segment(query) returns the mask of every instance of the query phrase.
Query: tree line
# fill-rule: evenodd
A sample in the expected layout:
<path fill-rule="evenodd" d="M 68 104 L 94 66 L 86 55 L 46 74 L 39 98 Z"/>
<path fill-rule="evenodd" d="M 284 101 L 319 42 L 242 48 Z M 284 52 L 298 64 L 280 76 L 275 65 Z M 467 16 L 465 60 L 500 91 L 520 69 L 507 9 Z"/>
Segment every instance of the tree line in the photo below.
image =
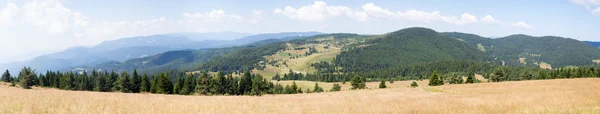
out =
<path fill-rule="evenodd" d="M 198 75 L 190 73 L 180 72 L 173 73 L 165 72 L 154 75 L 139 74 L 135 69 L 131 74 L 125 71 L 120 73 L 103 71 L 103 72 L 94 70 L 90 73 L 85 71 L 78 73 L 71 72 L 49 71 L 43 74 L 37 73 L 32 69 L 28 67 L 24 67 L 15 78 L 10 73 L 7 69 L 0 78 L 1 81 L 10 82 L 12 86 L 18 85 L 25 89 L 31 89 L 32 85 L 47 88 L 55 88 L 63 90 L 86 91 L 111 92 L 138 93 L 174 94 L 187 95 L 253 95 L 258 96 L 266 94 L 289 94 L 306 93 L 314 91 L 309 89 L 303 90 L 297 86 L 295 82 L 291 85 L 284 86 L 280 84 L 276 84 L 258 74 L 253 74 L 249 72 L 245 72 L 239 76 L 227 75 L 221 72 L 216 73 L 216 75 L 210 75 L 206 72 L 203 72 Z M 323 91 L 322 88 L 316 88 L 317 93 Z M 182 74 L 173 76 L 172 74 Z"/>

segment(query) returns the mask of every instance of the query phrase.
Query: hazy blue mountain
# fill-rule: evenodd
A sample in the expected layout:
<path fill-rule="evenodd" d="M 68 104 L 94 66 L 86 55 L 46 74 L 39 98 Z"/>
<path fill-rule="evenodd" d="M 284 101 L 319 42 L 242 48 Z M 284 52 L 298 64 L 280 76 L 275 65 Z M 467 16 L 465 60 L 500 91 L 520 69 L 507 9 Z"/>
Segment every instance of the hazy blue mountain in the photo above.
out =
<path fill-rule="evenodd" d="M 232 40 L 244 37 L 250 35 L 252 35 L 247 33 L 229 32 L 216 32 L 204 33 L 186 32 L 183 32 L 179 33 L 175 33 L 163 34 L 169 36 L 182 37 L 186 37 L 192 40 L 198 41 L 211 40 Z"/>
<path fill-rule="evenodd" d="M 323 33 L 317 32 L 284 32 L 280 33 L 274 33 L 260 34 L 243 37 L 239 39 L 234 40 L 234 43 L 238 45 L 241 45 L 250 43 L 263 40 L 272 39 L 277 39 L 281 38 L 297 36 L 300 37 L 307 36 L 311 36 L 320 34 L 324 34 Z"/>
<path fill-rule="evenodd" d="M 596 47 L 600 48 L 600 42 L 584 41 L 586 43 L 595 47 Z"/>
<path fill-rule="evenodd" d="M 176 50 L 214 48 L 229 47 L 243 45 L 262 40 L 267 39 L 293 38 L 296 36 L 308 36 L 318 34 L 318 32 L 292 32 L 278 33 L 258 34 L 244 37 L 241 35 L 248 35 L 244 33 L 226 32 L 220 32 L 218 33 L 174 33 L 158 35 L 142 36 L 131 37 L 108 41 L 104 41 L 97 45 L 92 47 L 86 47 L 78 46 L 69 48 L 59 52 L 39 56 L 27 61 L 7 63 L 0 65 L 0 68 L 4 69 L 17 70 L 24 66 L 30 66 L 39 71 L 52 70 L 56 70 L 69 67 L 82 66 L 89 66 L 103 63 L 111 61 L 118 62 L 123 62 L 130 59 L 141 58 L 151 56 L 163 52 Z"/>

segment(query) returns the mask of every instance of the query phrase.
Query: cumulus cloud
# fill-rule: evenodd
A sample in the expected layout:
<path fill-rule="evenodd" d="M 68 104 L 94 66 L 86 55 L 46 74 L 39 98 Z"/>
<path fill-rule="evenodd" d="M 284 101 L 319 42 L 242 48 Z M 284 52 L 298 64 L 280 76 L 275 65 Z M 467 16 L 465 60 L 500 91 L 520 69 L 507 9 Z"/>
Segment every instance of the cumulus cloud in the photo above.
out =
<path fill-rule="evenodd" d="M 240 17 L 236 15 L 228 15 L 222 10 L 212 10 L 211 12 L 199 13 L 184 13 L 183 15 L 186 19 L 187 21 L 192 23 L 197 22 L 220 22 L 225 21 L 240 20 Z"/>
<path fill-rule="evenodd" d="M 593 14 L 597 16 L 600 16 L 600 7 L 596 8 L 596 9 L 592 11 L 592 15 Z"/>
<path fill-rule="evenodd" d="M 501 22 L 500 21 L 495 19 L 495 18 L 490 15 L 486 15 L 486 16 L 480 19 L 483 23 L 492 24 L 501 24 Z"/>
<path fill-rule="evenodd" d="M 287 6 L 283 9 L 276 8 L 273 13 L 283 15 L 295 20 L 308 21 L 322 21 L 330 18 L 337 17 L 342 17 L 344 16 L 361 21 L 365 21 L 371 19 L 380 20 L 378 19 L 393 20 L 405 20 L 421 22 L 442 22 L 450 24 L 461 25 L 474 24 L 479 23 L 507 25 L 521 28 L 532 29 L 533 27 L 522 22 L 512 23 L 504 23 L 488 15 L 480 19 L 476 16 L 469 13 L 463 13 L 459 16 L 447 15 L 442 15 L 440 11 L 432 11 L 430 12 L 426 11 L 414 10 L 414 9 L 403 11 L 397 11 L 395 12 L 388 9 L 377 6 L 373 3 L 369 3 L 362 5 L 362 10 L 357 10 L 353 9 L 343 6 L 337 6 L 329 5 L 322 1 L 317 1 L 312 4 L 295 9 L 297 8 Z"/>
<path fill-rule="evenodd" d="M 6 5 L 6 8 L 1 9 L 0 12 L 0 25 L 7 25 L 11 26 L 15 24 L 13 23 L 14 19 L 20 11 L 20 8 L 14 4 L 12 3 L 10 3 Z"/>
<path fill-rule="evenodd" d="M 600 0 L 571 0 L 571 2 L 585 7 L 586 9 L 590 11 L 593 15 L 600 16 Z"/>
<path fill-rule="evenodd" d="M 343 6 L 332 6 L 328 5 L 323 1 L 315 1 L 314 4 L 303 6 L 297 9 L 290 6 L 287 6 L 283 9 L 276 8 L 274 11 L 275 14 L 281 14 L 290 17 L 290 18 L 305 21 L 321 21 L 329 18 L 343 16 L 347 16 L 353 18 L 357 20 L 366 20 L 366 14 L 363 12 L 357 12 L 347 7 Z"/>
<path fill-rule="evenodd" d="M 512 23 L 511 25 L 519 28 L 528 29 L 533 29 L 533 26 L 529 25 L 524 22 L 515 22 L 517 23 Z"/>

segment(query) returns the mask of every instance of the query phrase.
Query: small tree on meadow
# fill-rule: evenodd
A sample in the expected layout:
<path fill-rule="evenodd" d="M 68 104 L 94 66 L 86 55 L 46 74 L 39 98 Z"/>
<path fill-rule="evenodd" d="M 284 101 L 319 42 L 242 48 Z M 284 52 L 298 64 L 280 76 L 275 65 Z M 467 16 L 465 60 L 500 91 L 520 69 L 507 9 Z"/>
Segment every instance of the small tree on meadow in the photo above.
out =
<path fill-rule="evenodd" d="M 339 84 L 335 83 L 334 82 L 333 86 L 330 91 L 332 92 L 339 91 L 341 90 L 341 86 Z"/>
<path fill-rule="evenodd" d="M 470 72 L 469 73 L 467 79 L 465 83 L 469 84 L 470 83 L 475 83 L 475 78 L 474 73 Z"/>
<path fill-rule="evenodd" d="M 315 82 L 315 86 L 314 87 L 313 92 L 315 92 L 319 93 L 324 91 L 323 88 L 322 88 L 317 85 L 319 84 Z"/>
<path fill-rule="evenodd" d="M 429 86 L 436 86 L 443 85 L 444 83 L 441 78 L 437 73 L 437 69 L 436 71 L 434 71 L 430 78 L 429 82 Z"/>
<path fill-rule="evenodd" d="M 33 77 L 35 77 L 36 76 L 35 71 L 28 67 L 24 67 L 19 74 L 20 80 L 19 78 L 20 85 L 22 88 L 27 89 L 31 89 L 31 87 L 33 84 Z"/>
<path fill-rule="evenodd" d="M 385 81 L 382 80 L 379 86 L 379 88 L 387 88 L 386 83 L 385 85 Z"/>
<path fill-rule="evenodd" d="M 365 82 L 364 82 L 362 78 L 357 75 L 357 76 L 354 77 L 351 81 L 352 88 L 351 89 L 353 90 L 358 89 L 362 89 L 366 88 Z"/>
<path fill-rule="evenodd" d="M 414 88 L 418 87 L 418 85 L 416 81 L 413 81 L 410 86 L 410 87 Z"/>

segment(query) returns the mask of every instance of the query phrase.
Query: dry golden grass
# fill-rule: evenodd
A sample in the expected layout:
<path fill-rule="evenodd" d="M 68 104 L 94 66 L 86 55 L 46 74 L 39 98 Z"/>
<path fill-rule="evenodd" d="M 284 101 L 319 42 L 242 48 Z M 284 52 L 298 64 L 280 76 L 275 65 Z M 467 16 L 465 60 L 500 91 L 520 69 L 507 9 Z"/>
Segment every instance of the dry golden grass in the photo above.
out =
<path fill-rule="evenodd" d="M 410 88 L 399 86 L 389 89 L 356 90 L 324 93 L 288 95 L 267 95 L 259 97 L 247 96 L 190 96 L 143 94 L 109 93 L 69 91 L 36 88 L 32 90 L 28 90 L 0 85 L 0 113 L 48 113 L 57 114 L 80 113 L 101 113 L 108 114 L 131 113 L 214 113 L 321 113 L 431 113 L 439 114 L 444 113 L 559 113 L 600 113 L 600 79 L 571 79 L 528 81 L 493 83 L 446 85 L 438 87 L 428 87 Z M 395 82 L 397 83 L 408 84 L 408 82 Z M 423 80 L 420 85 L 425 85 Z"/>

